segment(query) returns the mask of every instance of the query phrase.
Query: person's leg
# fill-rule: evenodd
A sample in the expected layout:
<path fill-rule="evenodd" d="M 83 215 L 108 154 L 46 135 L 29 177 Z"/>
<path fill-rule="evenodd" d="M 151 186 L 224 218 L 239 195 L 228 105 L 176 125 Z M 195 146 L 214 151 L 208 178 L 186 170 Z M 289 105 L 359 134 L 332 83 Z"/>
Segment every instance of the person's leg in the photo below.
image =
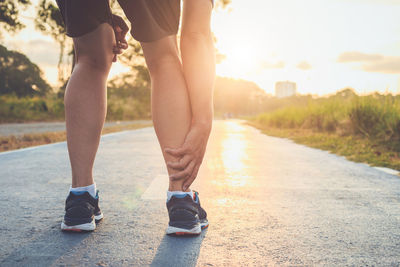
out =
<path fill-rule="evenodd" d="M 156 133 L 164 156 L 165 162 L 174 161 L 179 160 L 164 152 L 165 147 L 178 147 L 182 145 L 190 128 L 192 120 L 190 103 L 188 93 L 180 59 L 175 35 L 171 35 L 154 42 L 141 43 L 146 61 L 151 77 L 151 97 L 152 117 Z M 169 187 L 169 191 L 182 191 L 183 180 L 174 181 L 170 180 Z M 169 175 L 178 171 L 168 168 Z"/>
<path fill-rule="evenodd" d="M 189 92 L 194 123 L 211 123 L 213 115 L 213 89 L 215 78 L 215 50 L 212 37 L 211 28 L 212 1 L 208 0 L 183 0 L 182 27 L 180 45 L 184 75 Z"/>
<path fill-rule="evenodd" d="M 98 148 L 100 137 L 106 114 L 106 82 L 112 62 L 113 54 L 113 47 L 115 40 L 112 27 L 109 24 L 105 23 L 99 26 L 93 31 L 81 37 L 73 38 L 76 56 L 76 64 L 67 86 L 64 99 L 67 136 L 67 141 L 72 173 L 72 187 L 82 187 L 90 185 L 94 183 L 92 172 L 95 156 Z"/>
<path fill-rule="evenodd" d="M 184 180 L 183 189 L 188 188 L 196 178 L 204 156 L 209 135 L 212 127 L 213 111 L 213 104 L 212 99 L 215 76 L 215 70 L 214 47 L 210 27 L 210 23 L 212 8 L 212 1 L 208 0 L 184 0 L 181 40 L 181 48 L 183 72 L 186 83 L 191 106 L 192 121 L 190 130 L 186 136 L 184 144 L 180 147 L 171 147 L 167 149 L 167 153 L 181 158 L 178 163 L 169 164 L 169 167 L 180 170 L 170 178 Z"/>

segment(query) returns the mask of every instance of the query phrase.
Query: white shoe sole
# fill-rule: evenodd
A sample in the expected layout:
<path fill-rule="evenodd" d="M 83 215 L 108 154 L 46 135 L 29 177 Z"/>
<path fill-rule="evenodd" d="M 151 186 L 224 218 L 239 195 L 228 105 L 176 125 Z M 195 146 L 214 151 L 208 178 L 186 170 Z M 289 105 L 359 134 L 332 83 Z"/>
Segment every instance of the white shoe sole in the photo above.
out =
<path fill-rule="evenodd" d="M 70 226 L 66 225 L 63 221 L 61 224 L 61 230 L 66 231 L 73 231 L 77 232 L 86 231 L 92 231 L 96 229 L 96 226 L 95 221 L 93 218 L 92 222 L 78 225 Z"/>
<path fill-rule="evenodd" d="M 191 229 L 177 228 L 178 227 L 168 226 L 168 227 L 166 231 L 166 234 L 171 235 L 169 234 L 182 235 L 199 235 L 201 232 L 201 228 L 200 224 Z"/>
<path fill-rule="evenodd" d="M 100 214 L 96 216 L 95 214 L 94 218 L 96 222 L 98 222 L 103 219 L 104 215 L 103 217 L 103 213 Z"/>

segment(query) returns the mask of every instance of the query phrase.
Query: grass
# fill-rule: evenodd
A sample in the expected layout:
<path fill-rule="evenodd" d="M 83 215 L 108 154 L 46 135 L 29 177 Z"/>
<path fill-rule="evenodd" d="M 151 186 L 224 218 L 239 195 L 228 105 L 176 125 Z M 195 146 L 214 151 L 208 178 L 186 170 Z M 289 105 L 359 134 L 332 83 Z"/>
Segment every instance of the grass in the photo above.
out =
<path fill-rule="evenodd" d="M 324 150 L 343 156 L 352 161 L 366 163 L 372 166 L 386 167 L 400 171 L 400 158 L 398 153 L 389 149 L 383 145 L 376 144 L 365 138 L 358 136 L 342 136 L 335 134 L 313 132 L 312 130 L 298 129 L 284 129 L 265 127 L 251 122 L 248 124 L 260 129 L 264 133 L 271 136 L 287 138 L 292 140 L 297 143 Z"/>
<path fill-rule="evenodd" d="M 52 97 L 45 98 L 35 97 L 31 98 L 27 97 L 23 98 L 19 98 L 15 96 L 2 95 L 0 98 L 0 123 L 13 122 L 43 121 L 58 121 L 64 119 L 64 107 L 63 100 Z"/>
<path fill-rule="evenodd" d="M 288 138 L 298 143 L 325 150 L 344 156 L 352 161 L 368 163 L 373 166 L 378 166 L 392 168 L 400 171 L 400 96 L 374 94 L 366 96 L 358 96 L 348 90 L 329 97 L 310 100 L 307 105 L 297 106 L 288 106 L 272 112 L 263 113 L 249 120 L 250 124 L 260 129 L 268 135 Z"/>
<path fill-rule="evenodd" d="M 26 134 L 22 136 L 13 136 L 0 137 L 0 152 L 19 149 L 28 147 L 41 145 L 59 142 L 66 141 L 66 134 L 64 130 L 59 132 L 51 132 L 32 134 Z M 132 130 L 152 126 L 151 122 L 149 124 L 133 123 L 134 124 L 121 125 L 117 125 L 106 127 L 102 130 L 102 135 L 105 134 L 127 130 Z"/>
<path fill-rule="evenodd" d="M 63 99 L 50 95 L 46 97 L 26 97 L 20 98 L 10 95 L 0 95 L 0 123 L 8 123 L 13 122 L 17 123 L 30 122 L 61 121 L 65 119 L 64 108 L 64 103 Z M 125 97 L 116 96 L 111 94 L 108 98 L 107 105 L 107 120 L 128 120 L 147 119 L 151 118 L 150 109 L 150 100 L 141 98 Z"/>

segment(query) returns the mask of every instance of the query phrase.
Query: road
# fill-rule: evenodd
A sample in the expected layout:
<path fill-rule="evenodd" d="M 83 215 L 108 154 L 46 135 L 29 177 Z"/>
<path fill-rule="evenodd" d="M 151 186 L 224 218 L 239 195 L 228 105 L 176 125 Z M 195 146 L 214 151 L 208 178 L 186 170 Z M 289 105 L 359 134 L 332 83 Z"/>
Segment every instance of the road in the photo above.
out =
<path fill-rule="evenodd" d="M 0 266 L 277 266 L 308 266 L 312 265 L 345 266 L 398 266 L 400 262 L 400 180 L 398 176 L 391 175 L 359 163 L 354 163 L 330 153 L 296 144 L 288 140 L 266 136 L 239 121 L 215 121 L 203 166 L 193 188 L 200 192 L 200 198 L 209 215 L 210 227 L 198 237 L 190 238 L 169 237 L 164 234 L 168 220 L 165 206 L 166 172 L 153 129 L 148 128 L 111 134 L 103 136 L 95 166 L 94 173 L 101 196 L 101 207 L 106 217 L 95 232 L 83 234 L 62 233 L 59 229 L 69 184 L 70 175 L 66 144 L 61 143 L 13 152 L 0 153 Z"/>
<path fill-rule="evenodd" d="M 0 124 L 0 136 L 11 136 L 9 135 L 21 136 L 25 134 L 31 134 L 49 132 L 65 131 L 65 122 L 32 122 L 28 123 L 8 123 Z M 109 127 L 119 125 L 138 124 L 140 123 L 147 124 L 152 122 L 149 120 L 136 120 L 134 121 L 109 121 L 105 122 L 105 127 Z"/>

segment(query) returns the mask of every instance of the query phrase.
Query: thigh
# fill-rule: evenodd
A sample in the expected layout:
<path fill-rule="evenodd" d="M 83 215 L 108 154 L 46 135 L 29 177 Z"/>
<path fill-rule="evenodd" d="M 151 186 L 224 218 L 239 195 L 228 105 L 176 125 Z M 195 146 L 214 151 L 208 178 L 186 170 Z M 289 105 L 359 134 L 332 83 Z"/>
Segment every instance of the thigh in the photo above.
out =
<path fill-rule="evenodd" d="M 179 29 L 180 13 L 180 0 L 118 0 L 119 3 L 128 19 L 131 23 L 131 35 L 137 40 L 141 42 L 153 42 L 170 35 L 176 35 Z"/>
<path fill-rule="evenodd" d="M 150 42 L 142 42 L 141 44 L 146 62 L 147 65 L 150 72 L 151 73 L 158 68 L 159 65 L 166 60 L 175 61 L 179 61 L 179 51 L 177 45 L 177 39 L 176 35 L 171 35 L 166 37 L 165 37 L 156 41 Z"/>
<path fill-rule="evenodd" d="M 111 26 L 107 22 L 99 25 L 96 29 L 86 34 L 79 37 L 73 38 L 76 58 L 76 63 L 87 62 L 85 63 L 91 64 L 94 68 L 101 69 L 109 69 L 112 63 L 112 59 L 114 55 L 113 51 L 113 47 L 115 43 L 115 39 L 114 32 Z"/>
<path fill-rule="evenodd" d="M 189 33 L 210 33 L 210 28 L 211 17 L 213 6 L 213 1 L 207 0 L 183 0 L 183 7 L 182 30 L 182 35 Z"/>

